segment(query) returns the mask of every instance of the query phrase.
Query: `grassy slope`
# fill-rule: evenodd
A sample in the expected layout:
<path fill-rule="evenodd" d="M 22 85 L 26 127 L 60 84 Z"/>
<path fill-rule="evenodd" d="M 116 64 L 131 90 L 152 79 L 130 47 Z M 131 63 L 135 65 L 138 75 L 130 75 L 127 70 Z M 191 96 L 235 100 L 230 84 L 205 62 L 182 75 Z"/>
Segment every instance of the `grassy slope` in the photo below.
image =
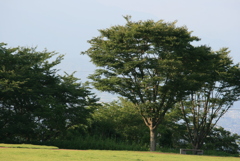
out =
<path fill-rule="evenodd" d="M 219 157 L 197 156 L 190 155 L 168 154 L 159 153 L 145 152 L 122 151 L 110 151 L 90 150 L 80 151 L 76 150 L 72 150 L 42 149 L 35 149 L 15 148 L 0 148 L 0 161 L 42 161 L 42 160 L 47 161 L 73 161 L 82 160 L 87 161 L 91 160 L 106 161 L 159 161 L 180 161 L 178 160 L 191 161 L 193 160 L 196 161 L 239 161 L 239 158 L 229 157 Z"/>

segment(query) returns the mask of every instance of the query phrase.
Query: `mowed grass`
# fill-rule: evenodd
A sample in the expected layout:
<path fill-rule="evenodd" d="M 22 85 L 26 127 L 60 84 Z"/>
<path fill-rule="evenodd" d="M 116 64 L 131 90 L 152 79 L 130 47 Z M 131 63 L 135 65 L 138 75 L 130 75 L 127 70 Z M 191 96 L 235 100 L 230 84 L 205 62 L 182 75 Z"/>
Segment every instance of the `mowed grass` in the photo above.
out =
<path fill-rule="evenodd" d="M 180 161 L 178 160 L 190 161 L 194 160 L 195 161 L 239 161 L 240 158 L 228 157 L 218 157 L 200 156 L 188 155 L 172 154 L 152 152 L 148 152 L 126 151 L 117 151 L 95 150 L 69 150 L 45 148 L 46 149 L 38 149 L 16 148 L 0 148 L 0 160 L 3 161 L 60 161 L 98 161 Z"/>

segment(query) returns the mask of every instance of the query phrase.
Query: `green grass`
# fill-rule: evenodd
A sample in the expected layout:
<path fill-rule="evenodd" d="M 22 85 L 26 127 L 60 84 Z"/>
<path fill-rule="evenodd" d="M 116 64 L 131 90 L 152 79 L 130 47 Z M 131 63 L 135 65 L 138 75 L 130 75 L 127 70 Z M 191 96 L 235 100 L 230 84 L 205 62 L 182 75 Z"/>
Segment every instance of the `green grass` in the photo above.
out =
<path fill-rule="evenodd" d="M 191 161 L 193 160 L 196 161 L 239 161 L 240 159 L 236 157 L 219 157 L 201 156 L 187 155 L 173 154 L 165 153 L 151 152 L 129 151 L 124 151 L 90 150 L 70 150 L 52 149 L 52 147 L 47 148 L 47 147 L 42 148 L 42 146 L 28 145 L 21 144 L 21 148 L 1 148 L 0 151 L 0 161 L 43 161 L 77 161 L 81 160 L 88 161 L 141 161 L 180 161 L 178 160 Z M 42 149 L 26 149 L 31 147 L 39 147 Z M 6 146 L 8 144 L 4 144 L 6 147 L 10 147 L 13 145 Z M 28 148 L 23 148 L 26 146 Z"/>
<path fill-rule="evenodd" d="M 15 148 L 23 148 L 38 149 L 57 149 L 59 148 L 55 146 L 51 146 L 39 145 L 25 144 L 8 144 L 0 143 L 0 147 Z"/>

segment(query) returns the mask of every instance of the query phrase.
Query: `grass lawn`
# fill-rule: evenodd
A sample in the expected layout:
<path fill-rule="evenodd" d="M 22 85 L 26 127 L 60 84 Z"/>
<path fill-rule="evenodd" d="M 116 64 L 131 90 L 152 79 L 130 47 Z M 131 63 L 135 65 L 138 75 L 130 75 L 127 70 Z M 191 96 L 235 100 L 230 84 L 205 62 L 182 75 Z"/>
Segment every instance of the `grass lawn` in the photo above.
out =
<path fill-rule="evenodd" d="M 77 161 L 81 160 L 86 161 L 93 161 L 91 160 L 100 161 L 182 161 L 180 160 L 187 161 L 193 161 L 191 160 L 198 161 L 240 161 L 240 158 L 228 157 L 218 157 L 200 156 L 188 155 L 172 154 L 152 152 L 147 152 L 125 151 L 116 151 L 94 150 L 66 150 L 56 149 L 45 147 L 40 146 L 40 149 L 29 149 L 29 146 L 25 145 L 27 148 L 22 147 L 20 148 L 0 148 L 0 161 L 57 161 Z"/>

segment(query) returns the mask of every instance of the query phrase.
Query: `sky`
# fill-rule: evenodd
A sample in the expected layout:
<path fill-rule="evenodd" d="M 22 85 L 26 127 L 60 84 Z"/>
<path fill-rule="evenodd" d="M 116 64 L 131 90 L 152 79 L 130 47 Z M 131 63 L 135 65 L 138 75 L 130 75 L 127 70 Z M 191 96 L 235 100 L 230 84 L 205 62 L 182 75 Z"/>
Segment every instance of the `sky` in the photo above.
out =
<path fill-rule="evenodd" d="M 178 21 L 177 26 L 186 26 L 191 31 L 193 31 L 192 35 L 197 36 L 202 40 L 195 45 L 208 45 L 214 50 L 218 50 L 223 47 L 228 47 L 231 51 L 230 55 L 235 63 L 240 63 L 240 17 L 240 0 L 147 0 L 57 0 L 0 0 L 0 13 L 1 17 L 0 34 L 0 42 L 8 43 L 7 47 L 15 47 L 19 46 L 30 47 L 37 47 L 38 52 L 46 48 L 49 51 L 54 51 L 65 55 L 64 59 L 61 64 L 56 67 L 62 71 L 69 73 L 76 71 L 75 76 L 81 79 L 82 82 L 88 81 L 87 76 L 93 73 L 96 68 L 90 61 L 88 56 L 79 54 L 83 51 L 86 51 L 90 46 L 86 41 L 100 35 L 98 29 L 105 29 L 115 25 L 125 25 L 124 15 L 131 15 L 133 21 L 146 20 L 151 19 L 155 21 L 162 20 L 167 22 Z M 114 100 L 117 96 L 95 91 L 102 101 L 107 102 Z M 240 103 L 234 104 L 235 111 Z"/>

